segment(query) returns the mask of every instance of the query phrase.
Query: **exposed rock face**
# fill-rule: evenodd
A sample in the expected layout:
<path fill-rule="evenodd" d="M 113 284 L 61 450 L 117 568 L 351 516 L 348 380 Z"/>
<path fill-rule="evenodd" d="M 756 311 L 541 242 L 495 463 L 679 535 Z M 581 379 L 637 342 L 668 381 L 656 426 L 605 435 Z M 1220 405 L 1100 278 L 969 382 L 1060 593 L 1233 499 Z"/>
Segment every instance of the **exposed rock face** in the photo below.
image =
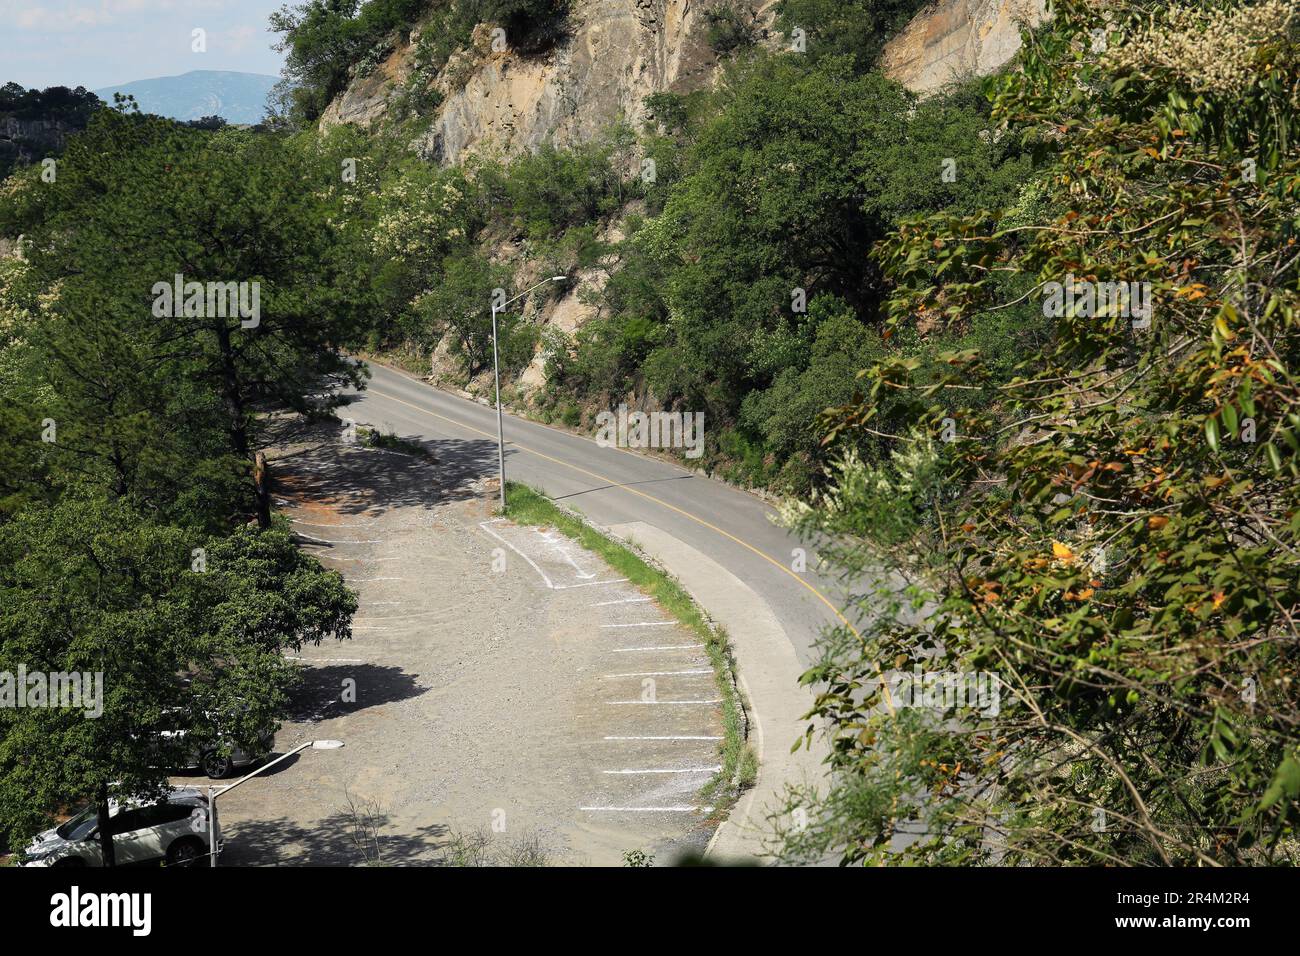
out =
<path fill-rule="evenodd" d="M 13 165 L 31 163 L 42 157 L 62 151 L 68 135 L 78 129 L 62 120 L 48 119 L 28 119 L 9 116 L 0 116 L 0 178 Z"/>
<path fill-rule="evenodd" d="M 715 0 L 574 0 L 569 23 L 570 36 L 544 56 L 522 56 L 509 50 L 492 52 L 485 25 L 476 30 L 475 48 L 456 53 L 436 83 L 444 96 L 428 133 L 412 146 L 427 159 L 444 164 L 458 163 L 471 154 L 491 149 L 511 154 L 546 142 L 563 145 L 590 139 L 619 117 L 637 126 L 645 116 L 644 97 L 665 90 L 685 92 L 711 83 L 718 59 L 709 46 L 704 11 Z M 917 92 L 931 92 L 957 77 L 989 73 L 1007 63 L 1020 48 L 1019 24 L 1037 25 L 1046 17 L 1046 0 L 941 0 L 920 12 L 886 47 L 882 65 L 886 73 Z M 389 100 L 408 80 L 417 28 L 409 42 L 402 43 L 368 75 L 355 78 L 322 115 L 321 126 L 350 123 L 368 126 L 385 114 Z M 756 3 L 761 26 L 771 28 L 775 0 Z"/>
<path fill-rule="evenodd" d="M 384 114 L 390 95 L 405 82 L 409 73 L 411 42 L 399 46 L 369 75 L 354 78 L 345 91 L 332 101 L 321 116 L 320 123 L 323 128 L 341 124 L 369 125 Z"/>
<path fill-rule="evenodd" d="M 476 32 L 476 50 L 456 54 L 439 82 L 445 96 L 428 134 L 414 145 L 423 156 L 446 165 L 459 162 L 472 153 L 492 149 L 513 153 L 546 142 L 562 145 L 590 139 L 620 117 L 636 125 L 645 117 L 644 97 L 665 90 L 684 92 L 709 84 L 717 61 L 707 41 L 700 0 L 576 0 L 570 15 L 570 36 L 544 56 L 521 56 L 509 50 L 493 52 L 482 28 Z M 327 109 L 321 120 L 323 127 L 343 122 L 368 125 L 383 114 L 389 96 L 408 79 L 412 44 L 403 44 L 368 76 L 357 78 Z M 454 87 L 448 86 L 450 76 L 461 77 Z"/>
<path fill-rule="evenodd" d="M 1037 25 L 1046 18 L 1046 0 L 940 0 L 918 14 L 901 33 L 887 44 L 882 61 L 885 73 L 916 92 L 930 92 L 955 79 L 994 72 L 1013 58 L 1020 48 L 1020 24 Z"/>
<path fill-rule="evenodd" d="M 576 4 L 571 18 L 572 38 L 545 57 L 521 58 L 507 52 L 492 54 L 462 88 L 446 97 L 438 118 L 421 147 L 423 154 L 442 163 L 456 163 L 469 151 L 493 145 L 509 151 L 532 148 L 544 142 L 562 145 L 590 139 L 620 116 L 637 126 L 645 116 L 644 97 L 663 90 L 686 91 L 709 83 L 716 61 L 700 26 L 697 0 L 589 0 Z"/>

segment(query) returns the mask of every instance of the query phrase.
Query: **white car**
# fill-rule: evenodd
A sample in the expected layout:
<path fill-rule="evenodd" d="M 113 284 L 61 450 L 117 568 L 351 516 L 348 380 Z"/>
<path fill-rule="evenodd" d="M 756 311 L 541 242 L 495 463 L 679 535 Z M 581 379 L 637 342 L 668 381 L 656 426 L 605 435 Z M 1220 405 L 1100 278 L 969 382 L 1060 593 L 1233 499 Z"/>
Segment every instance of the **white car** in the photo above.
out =
<path fill-rule="evenodd" d="M 219 779 L 229 776 L 234 769 L 245 767 L 260 762 L 270 753 L 274 745 L 274 734 L 265 735 L 258 743 L 258 752 L 250 754 L 232 745 L 225 754 L 213 747 L 190 746 L 186 744 L 187 730 L 165 730 L 157 733 L 158 738 L 174 751 L 178 750 L 182 755 L 180 762 L 170 769 L 201 769 L 210 779 Z"/>
<path fill-rule="evenodd" d="M 109 800 L 109 810 L 116 864 L 122 865 L 161 860 L 170 866 L 189 866 L 200 864 L 209 853 L 209 811 L 214 814 L 213 824 L 218 854 L 221 850 L 220 827 L 206 796 L 195 788 L 173 787 L 165 801 L 154 803 Z M 57 827 L 38 834 L 24 852 L 24 866 L 55 867 L 103 866 L 103 859 L 95 806 L 91 804 Z"/>

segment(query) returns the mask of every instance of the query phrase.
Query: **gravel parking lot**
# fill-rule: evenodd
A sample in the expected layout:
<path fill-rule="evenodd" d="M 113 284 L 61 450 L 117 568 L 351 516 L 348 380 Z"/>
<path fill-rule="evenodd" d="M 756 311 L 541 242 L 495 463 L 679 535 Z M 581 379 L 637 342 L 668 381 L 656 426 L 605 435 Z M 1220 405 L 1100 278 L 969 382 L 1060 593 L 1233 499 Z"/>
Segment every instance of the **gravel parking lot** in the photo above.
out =
<path fill-rule="evenodd" d="M 619 864 L 624 850 L 643 849 L 665 864 L 683 850 L 701 851 L 711 834 L 697 793 L 717 769 L 721 724 L 713 675 L 698 639 L 591 554 L 555 531 L 514 525 L 491 515 L 495 489 L 480 480 L 496 468 L 492 442 L 448 440 L 424 443 L 432 460 L 343 440 L 347 433 L 330 426 L 282 448 L 273 461 L 279 507 L 290 518 L 304 548 L 341 572 L 362 597 L 352 640 L 303 650 L 304 684 L 277 739 L 277 753 L 310 739 L 342 739 L 341 751 L 305 751 L 222 798 L 219 805 L 227 848 L 222 865 L 359 864 L 377 856 L 352 838 L 358 820 L 378 824 L 377 857 L 385 865 L 453 862 L 465 839 L 477 834 L 484 853 L 500 862 L 537 849 L 552 864 Z"/>

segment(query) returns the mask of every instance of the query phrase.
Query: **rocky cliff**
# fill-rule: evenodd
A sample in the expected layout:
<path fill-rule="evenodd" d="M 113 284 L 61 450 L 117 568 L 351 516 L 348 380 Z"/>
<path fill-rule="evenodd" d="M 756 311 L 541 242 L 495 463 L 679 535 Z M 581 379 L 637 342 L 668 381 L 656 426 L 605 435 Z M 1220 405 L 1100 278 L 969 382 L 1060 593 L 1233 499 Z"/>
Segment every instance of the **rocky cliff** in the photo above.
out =
<path fill-rule="evenodd" d="M 709 83 L 717 61 L 698 27 L 699 0 L 588 0 L 575 8 L 572 39 L 544 58 L 520 58 L 507 53 L 491 53 L 461 88 L 447 96 L 434 126 L 420 144 L 422 154 L 440 162 L 456 162 L 466 151 L 490 142 L 511 150 L 534 147 L 547 140 L 558 145 L 589 139 L 618 117 L 639 125 L 645 114 L 644 97 L 663 90 L 685 91 Z"/>
<path fill-rule="evenodd" d="M 1032 26 L 1041 23 L 1046 15 L 1046 0 L 941 0 L 919 13 L 900 34 L 887 44 L 881 64 L 886 73 L 914 91 L 931 92 L 953 80 L 993 72 L 1011 60 L 1020 49 L 1020 27 L 1022 23 Z"/>
<path fill-rule="evenodd" d="M 471 152 L 491 148 L 511 152 L 549 142 L 559 145 L 588 139 L 620 117 L 638 125 L 645 115 L 644 98 L 653 93 L 668 90 L 683 92 L 709 84 L 718 62 L 705 37 L 700 0 L 576 0 L 570 16 L 570 37 L 543 56 L 522 56 L 508 49 L 494 51 L 486 27 L 476 29 L 474 47 L 456 54 L 434 83 L 442 97 L 429 131 L 413 145 L 424 157 L 443 163 L 457 163 Z M 408 43 L 400 44 L 372 74 L 355 80 L 322 116 L 322 125 L 353 123 L 368 125 L 384 115 L 393 93 L 407 83 L 412 68 L 411 53 L 420 39 L 418 26 Z"/>
<path fill-rule="evenodd" d="M 428 132 L 412 145 L 424 157 L 444 164 L 456 163 L 475 151 L 490 149 L 512 152 L 550 142 L 560 145 L 588 139 L 620 117 L 637 126 L 645 114 L 644 97 L 665 90 L 685 92 L 711 83 L 719 63 L 707 40 L 707 23 L 703 13 L 716 0 L 573 0 L 568 39 L 543 56 L 524 56 L 507 49 L 494 51 L 486 26 L 477 29 L 473 46 L 456 54 L 433 83 L 441 99 Z M 991 72 L 1008 62 L 1020 48 L 1019 24 L 1042 22 L 1046 0 L 940 0 L 922 11 L 888 44 L 881 64 L 887 73 L 914 90 L 928 93 L 954 78 Z M 345 122 L 368 126 L 385 116 L 391 101 L 409 82 L 421 26 L 417 24 L 408 41 L 397 44 L 391 54 L 368 75 L 357 77 L 321 116 L 323 127 Z M 770 31 L 775 0 L 766 0 L 759 8 L 759 24 Z"/>
<path fill-rule="evenodd" d="M 60 153 L 64 147 L 68 135 L 81 127 L 64 120 L 39 118 L 31 119 L 0 115 L 0 179 L 15 166 L 30 164 L 46 156 Z"/>

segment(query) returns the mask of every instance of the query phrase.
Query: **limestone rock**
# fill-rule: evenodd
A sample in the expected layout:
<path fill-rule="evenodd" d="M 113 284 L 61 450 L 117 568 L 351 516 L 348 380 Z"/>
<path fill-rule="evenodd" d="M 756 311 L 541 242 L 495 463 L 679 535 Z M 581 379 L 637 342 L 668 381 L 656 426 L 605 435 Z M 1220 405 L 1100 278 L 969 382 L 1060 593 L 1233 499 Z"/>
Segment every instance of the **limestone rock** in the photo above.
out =
<path fill-rule="evenodd" d="M 1037 25 L 1046 18 L 1046 0 L 940 0 L 917 14 L 903 31 L 886 45 L 881 65 L 885 73 L 916 92 L 931 92 L 955 79 L 991 73 L 1011 60 L 1020 48 L 1020 24 Z"/>

